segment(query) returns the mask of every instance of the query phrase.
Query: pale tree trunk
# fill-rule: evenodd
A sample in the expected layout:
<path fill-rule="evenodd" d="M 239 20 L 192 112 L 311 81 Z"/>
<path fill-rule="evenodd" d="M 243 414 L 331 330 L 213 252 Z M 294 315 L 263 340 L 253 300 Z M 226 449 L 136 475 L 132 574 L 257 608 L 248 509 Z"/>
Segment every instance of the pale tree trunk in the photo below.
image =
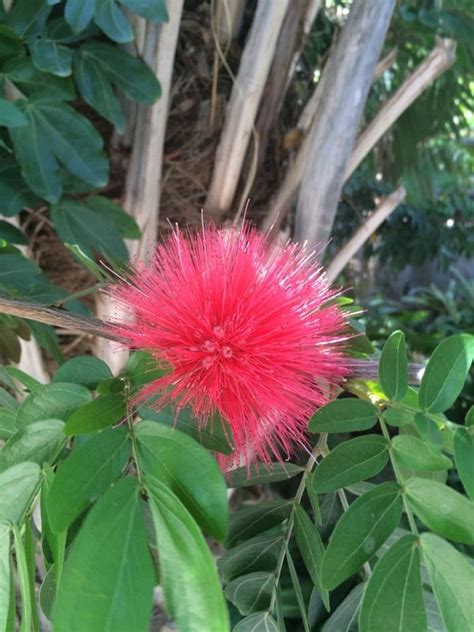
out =
<path fill-rule="evenodd" d="M 396 92 L 384 105 L 358 138 L 346 168 L 345 178 L 346 181 L 379 140 L 408 107 L 417 99 L 428 86 L 454 63 L 455 57 L 456 43 L 449 39 L 440 39 L 426 59 L 406 79 Z"/>
<path fill-rule="evenodd" d="M 289 0 L 279 0 L 273 3 L 266 0 L 259 0 L 251 29 L 240 63 L 238 74 L 235 80 L 227 110 L 225 123 L 217 151 L 213 173 L 208 196 L 205 206 L 208 213 L 220 217 L 224 216 L 230 209 L 234 198 L 245 156 L 254 127 L 256 114 L 271 64 L 277 40 Z"/>
<path fill-rule="evenodd" d="M 168 23 L 155 23 L 147 22 L 143 39 L 143 28 L 140 29 L 141 37 L 137 45 L 142 48 L 144 61 L 148 64 L 160 81 L 162 92 L 160 99 L 152 106 L 138 106 L 137 111 L 133 139 L 132 151 L 128 169 L 123 206 L 136 220 L 142 232 L 141 240 L 129 240 L 127 244 L 131 258 L 137 256 L 142 259 L 147 259 L 153 249 L 157 239 L 163 156 L 163 152 L 171 91 L 171 82 L 176 48 L 184 0 L 171 0 L 168 5 L 170 19 Z M 107 362 L 114 373 L 120 371 L 126 361 L 127 353 L 103 338 L 97 338 L 95 351 L 97 356 Z M 105 321 L 118 316 L 112 309 L 110 301 L 99 295 L 97 302 L 97 316 Z"/>
<path fill-rule="evenodd" d="M 311 134 L 310 145 L 299 194 L 295 222 L 295 237 L 297 241 L 306 242 L 312 247 L 326 244 L 329 239 L 344 179 L 346 165 L 352 149 L 365 103 L 394 6 L 396 0 L 387 0 L 383 2 L 371 2 L 367 0 L 354 0 L 347 20 L 324 68 L 324 75 L 329 80 L 324 80 L 316 119 Z"/>
<path fill-rule="evenodd" d="M 351 260 L 358 251 L 377 229 L 384 222 L 406 197 L 406 190 L 402 184 L 398 188 L 380 202 L 371 214 L 354 233 L 353 235 L 332 260 L 326 271 L 327 277 L 333 282 L 338 275 Z"/>

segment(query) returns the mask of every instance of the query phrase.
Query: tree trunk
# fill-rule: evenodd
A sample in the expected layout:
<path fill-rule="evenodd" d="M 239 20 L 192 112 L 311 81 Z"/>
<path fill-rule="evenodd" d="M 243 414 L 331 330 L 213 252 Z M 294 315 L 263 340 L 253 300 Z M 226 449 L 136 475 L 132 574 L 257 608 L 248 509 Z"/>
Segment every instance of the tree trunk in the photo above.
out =
<path fill-rule="evenodd" d="M 275 2 L 260 0 L 258 4 L 252 27 L 241 60 L 238 74 L 235 81 L 227 111 L 225 124 L 216 154 L 214 169 L 206 205 L 206 209 L 210 214 L 221 217 L 229 211 L 237 188 L 242 166 L 252 133 L 254 130 L 255 118 L 272 60 L 278 35 L 285 15 L 289 0 L 279 0 Z"/>
<path fill-rule="evenodd" d="M 298 200 L 295 227 L 295 238 L 300 242 L 306 241 L 312 247 L 325 244 L 329 238 L 344 180 L 345 169 L 356 137 L 358 127 L 393 9 L 396 0 L 387 0 L 383 3 L 366 0 L 355 0 L 346 23 L 324 69 L 323 91 L 320 96 L 317 118 L 312 130 L 309 149 Z"/>

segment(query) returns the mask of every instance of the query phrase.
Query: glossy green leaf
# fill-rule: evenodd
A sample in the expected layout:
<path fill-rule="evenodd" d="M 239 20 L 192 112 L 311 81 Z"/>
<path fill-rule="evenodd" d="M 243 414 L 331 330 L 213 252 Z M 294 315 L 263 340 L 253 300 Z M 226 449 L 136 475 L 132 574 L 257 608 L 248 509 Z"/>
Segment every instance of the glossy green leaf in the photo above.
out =
<path fill-rule="evenodd" d="M 136 101 L 148 104 L 152 104 L 160 97 L 161 91 L 159 82 L 152 71 L 142 60 L 127 53 L 123 50 L 109 44 L 97 42 L 89 42 L 81 47 L 81 56 L 100 68 L 111 83 L 122 90 L 127 96 Z"/>
<path fill-rule="evenodd" d="M 10 594 L 12 579 L 10 555 L 11 539 L 11 527 L 9 523 L 4 521 L 0 521 L 0 632 L 6 632 L 9 628 L 7 627 L 8 621 L 9 608 L 10 600 Z"/>
<path fill-rule="evenodd" d="M 434 471 L 448 469 L 453 466 L 450 459 L 439 452 L 432 449 L 422 440 L 414 436 L 405 434 L 396 436 L 392 441 L 393 451 L 397 462 L 404 466 L 412 469 L 416 471 Z"/>
<path fill-rule="evenodd" d="M 419 401 L 422 409 L 434 413 L 443 412 L 450 408 L 460 394 L 465 382 L 472 362 L 474 350 L 474 337 L 466 334 L 458 334 L 445 339 L 437 346 L 428 363 L 421 382 L 419 393 Z"/>
<path fill-rule="evenodd" d="M 94 10 L 96 4 L 96 0 L 67 0 L 65 10 L 65 19 L 75 33 L 79 33 L 85 29 L 93 18 Z"/>
<path fill-rule="evenodd" d="M 396 542 L 383 556 L 377 563 L 366 588 L 360 611 L 359 624 L 359 632 L 371 632 L 375 630 L 383 630 L 387 632 L 414 631 L 426 630 L 427 625 L 422 592 L 422 587 L 420 575 L 420 559 L 419 544 L 415 535 L 407 535 Z"/>
<path fill-rule="evenodd" d="M 405 492 L 411 506 L 421 521 L 429 528 L 443 537 L 468 544 L 474 544 L 474 504 L 459 493 L 443 484 L 435 481 L 418 478 L 412 478 L 405 483 Z"/>
<path fill-rule="evenodd" d="M 41 466 L 46 462 L 52 462 L 64 445 L 66 440 L 63 432 L 64 426 L 64 422 L 52 419 L 33 423 L 23 428 L 14 434 L 0 450 L 0 473 L 12 466 L 26 461 L 35 463 Z"/>
<path fill-rule="evenodd" d="M 118 43 L 126 43 L 133 41 L 133 31 L 128 19 L 115 0 L 96 0 L 94 15 L 94 21 L 109 38 Z"/>
<path fill-rule="evenodd" d="M 160 582 L 164 591 L 167 605 L 179 628 L 188 632 L 225 632 L 230 630 L 228 614 L 215 563 L 202 534 L 194 520 L 180 500 L 168 488 L 158 480 L 147 478 L 146 483 L 160 558 Z"/>
<path fill-rule="evenodd" d="M 128 259 L 128 253 L 122 236 L 113 223 L 96 211 L 88 207 L 85 203 L 67 198 L 63 198 L 60 202 L 51 209 L 51 216 L 54 226 L 60 237 L 65 243 L 78 245 L 88 256 L 92 257 L 96 254 L 103 254 L 108 257 L 124 260 Z"/>
<path fill-rule="evenodd" d="M 247 615 L 256 611 L 265 610 L 269 607 L 275 584 L 275 579 L 273 574 L 268 572 L 255 572 L 237 578 L 233 580 L 226 585 L 224 593 L 228 601 L 234 604 L 242 615 Z"/>
<path fill-rule="evenodd" d="M 384 468 L 388 460 L 388 441 L 380 435 L 367 435 L 343 442 L 327 455 L 317 467 L 309 483 L 316 493 L 323 493 L 335 490 L 376 475 Z"/>
<path fill-rule="evenodd" d="M 278 482 L 291 479 L 304 471 L 304 468 L 292 463 L 284 463 L 275 462 L 267 464 L 250 465 L 250 469 L 246 466 L 232 470 L 227 474 L 227 483 L 229 488 L 238 488 L 271 483 Z"/>
<path fill-rule="evenodd" d="M 321 575 L 323 586 L 329 589 L 333 589 L 357 571 L 377 550 L 399 524 L 402 512 L 401 490 L 396 483 L 384 483 L 354 501 L 338 522 L 332 534 L 324 555 L 322 564 Z"/>
<path fill-rule="evenodd" d="M 153 0 L 151 3 L 150 0 L 122 0 L 122 4 L 128 7 L 133 12 L 149 21 L 167 22 L 169 18 L 166 2 L 166 0 Z"/>
<path fill-rule="evenodd" d="M 233 514 L 231 518 L 229 532 L 226 542 L 228 548 L 236 544 L 241 541 L 246 540 L 281 523 L 289 516 L 293 503 L 289 500 L 278 499 L 278 500 L 262 502 L 255 505 L 244 506 Z"/>
<path fill-rule="evenodd" d="M 147 632 L 151 613 L 155 572 L 148 546 L 138 481 L 131 477 L 118 482 L 96 503 L 87 516 L 73 544 L 65 565 L 53 615 L 53 629 L 57 632 L 97 632 L 101 630 L 113 630 L 117 632 Z"/>
<path fill-rule="evenodd" d="M 5 100 L 4 98 L 0 98 L 0 125 L 7 127 L 17 127 L 22 126 L 27 124 L 27 120 L 25 116 L 19 108 L 13 102 Z"/>
<path fill-rule="evenodd" d="M 159 423 L 148 421 L 142 421 L 135 427 L 138 446 L 138 457 L 141 469 L 147 474 L 168 485 L 183 503 L 201 527 L 217 539 L 222 539 L 226 536 L 228 528 L 228 505 L 225 481 L 215 459 L 201 446 L 185 434 Z"/>
<path fill-rule="evenodd" d="M 19 407 L 17 416 L 16 425 L 19 429 L 35 422 L 47 419 L 57 419 L 65 421 L 72 413 L 75 409 L 91 400 L 91 393 L 84 387 L 76 384 L 60 383 L 56 383 L 42 386 L 38 391 L 29 395 Z"/>
<path fill-rule="evenodd" d="M 457 471 L 465 490 L 470 499 L 474 501 L 474 436 L 468 432 L 466 428 L 457 428 L 454 434 L 454 455 Z"/>
<path fill-rule="evenodd" d="M 25 462 L 11 467 L 0 474 L 0 520 L 15 522 L 20 522 L 24 514 L 27 510 L 37 491 L 40 481 L 41 472 L 39 466 L 33 463 Z"/>
<path fill-rule="evenodd" d="M 235 625 L 232 632 L 281 632 L 276 622 L 268 612 L 258 612 L 246 617 L 238 622 L 236 626 Z"/>
<path fill-rule="evenodd" d="M 402 399 L 406 394 L 408 387 L 408 366 L 405 341 L 405 334 L 401 331 L 395 331 L 390 335 L 383 348 L 379 364 L 379 380 L 385 394 L 388 398 L 396 401 Z"/>
<path fill-rule="evenodd" d="M 365 588 L 365 584 L 358 584 L 351 591 L 331 615 L 321 628 L 321 632 L 354 632 L 357 628 L 357 620 L 361 602 Z"/>
<path fill-rule="evenodd" d="M 295 505 L 294 524 L 296 542 L 306 567 L 315 587 L 320 595 L 327 610 L 329 611 L 329 597 L 326 589 L 322 588 L 321 577 L 321 564 L 324 552 L 324 548 L 319 533 L 314 524 L 304 510 L 300 505 Z"/>
<path fill-rule="evenodd" d="M 89 402 L 77 409 L 68 417 L 64 432 L 69 435 L 79 435 L 95 433 L 102 429 L 112 425 L 118 422 L 125 417 L 127 410 L 124 395 L 120 393 L 111 393 Z"/>
<path fill-rule="evenodd" d="M 241 575 L 253 572 L 262 571 L 274 571 L 276 567 L 283 543 L 283 537 L 280 535 L 259 535 L 238 545 L 227 551 L 223 557 L 219 560 L 219 567 L 225 579 L 230 580 Z"/>
<path fill-rule="evenodd" d="M 334 400 L 333 401 L 319 409 L 309 421 L 308 428 L 312 433 L 337 433 L 366 430 L 374 426 L 377 421 L 378 409 L 367 401 L 351 398 Z"/>
<path fill-rule="evenodd" d="M 47 504 L 51 528 L 55 533 L 65 531 L 77 516 L 91 503 L 101 496 L 120 475 L 126 464 L 130 455 L 131 446 L 127 430 L 123 427 L 116 429 L 107 429 L 101 432 L 73 451 L 63 463 L 59 466 L 49 492 Z"/>
<path fill-rule="evenodd" d="M 60 77 L 65 77 L 71 75 L 72 71 L 72 61 L 73 53 L 72 49 L 62 45 L 51 39 L 40 38 L 33 41 L 30 47 L 31 56 L 34 64 L 39 70 L 47 73 L 51 73 Z"/>
<path fill-rule="evenodd" d="M 474 584 L 474 570 L 467 560 L 451 545 L 437 536 L 426 532 L 420 538 L 424 561 L 427 567 L 435 597 L 448 632 L 457 632 L 471 630 L 474 619 L 474 602 L 472 596 L 472 591 Z"/>
<path fill-rule="evenodd" d="M 93 356 L 77 356 L 69 360 L 59 367 L 53 378 L 52 382 L 67 382 L 82 385 L 89 389 L 95 389 L 102 380 L 112 377 L 112 373 L 110 369 L 104 361 Z"/>

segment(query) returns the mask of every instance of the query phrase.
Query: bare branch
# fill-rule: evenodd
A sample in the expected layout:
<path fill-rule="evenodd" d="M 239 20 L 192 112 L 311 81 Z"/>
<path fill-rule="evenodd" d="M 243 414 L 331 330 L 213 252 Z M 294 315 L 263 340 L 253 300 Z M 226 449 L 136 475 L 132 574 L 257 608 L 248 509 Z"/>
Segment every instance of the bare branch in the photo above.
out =
<path fill-rule="evenodd" d="M 356 253 L 377 229 L 398 206 L 403 201 L 406 196 L 406 190 L 402 184 L 397 189 L 379 203 L 375 210 L 363 223 L 339 252 L 331 262 L 326 272 L 329 280 L 333 281 L 349 262 Z"/>
<path fill-rule="evenodd" d="M 247 149 L 254 126 L 255 117 L 272 60 L 277 39 L 289 0 L 280 0 L 276 2 L 260 0 L 258 4 L 250 34 L 243 53 L 228 107 L 225 124 L 217 151 L 213 174 L 208 196 L 205 206 L 209 213 L 219 216 L 224 215 L 229 209 L 233 200 Z"/>
<path fill-rule="evenodd" d="M 422 63 L 407 78 L 397 91 L 384 105 L 359 137 L 349 160 L 345 174 L 346 181 L 380 139 L 401 115 L 420 95 L 438 77 L 452 65 L 455 59 L 456 43 L 449 39 L 441 39 Z"/>

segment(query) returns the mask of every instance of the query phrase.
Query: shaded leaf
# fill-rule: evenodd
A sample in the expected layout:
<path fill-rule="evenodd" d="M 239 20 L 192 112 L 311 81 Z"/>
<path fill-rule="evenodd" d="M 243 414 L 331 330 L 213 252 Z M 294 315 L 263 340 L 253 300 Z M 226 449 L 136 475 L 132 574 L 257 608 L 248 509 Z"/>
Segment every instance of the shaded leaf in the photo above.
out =
<path fill-rule="evenodd" d="M 226 552 L 224 556 L 219 560 L 219 567 L 225 579 L 230 580 L 238 576 L 249 573 L 259 571 L 273 571 L 275 570 L 283 542 L 283 537 L 280 535 L 261 535 L 255 537 L 240 544 Z"/>
<path fill-rule="evenodd" d="M 463 486 L 471 500 L 474 500 L 474 437 L 464 428 L 457 428 L 454 434 L 454 456 L 457 470 Z"/>
<path fill-rule="evenodd" d="M 474 544 L 474 504 L 459 493 L 443 484 L 435 481 L 418 478 L 412 478 L 405 483 L 405 492 L 411 506 L 421 521 L 433 531 L 449 539 L 468 544 Z"/>
<path fill-rule="evenodd" d="M 47 505 L 51 529 L 56 533 L 65 531 L 82 510 L 104 493 L 120 475 L 129 458 L 131 447 L 127 430 L 123 427 L 116 429 L 107 429 L 101 432 L 73 451 L 59 466 L 48 494 Z"/>
<path fill-rule="evenodd" d="M 185 434 L 159 423 L 148 421 L 142 421 L 137 425 L 136 430 L 140 468 L 147 474 L 168 485 L 190 512 L 194 518 L 203 529 L 218 539 L 222 539 L 226 536 L 228 528 L 228 507 L 226 487 L 222 474 L 215 459 L 201 446 Z"/>
<path fill-rule="evenodd" d="M 326 590 L 322 586 L 320 572 L 321 574 L 321 565 L 324 552 L 324 548 L 319 533 L 314 524 L 300 505 L 295 506 L 294 520 L 295 534 L 297 544 L 307 570 L 316 588 L 322 599 L 327 610 L 329 611 L 329 596 Z"/>
<path fill-rule="evenodd" d="M 84 387 L 76 384 L 60 383 L 56 383 L 43 385 L 36 392 L 32 393 L 23 401 L 18 410 L 16 424 L 17 428 L 22 428 L 37 421 L 41 421 L 47 419 L 57 419 L 65 421 L 75 409 L 91 400 L 91 393 Z"/>
<path fill-rule="evenodd" d="M 147 632 L 152 608 L 152 600 L 155 577 L 154 567 L 148 546 L 138 484 L 137 479 L 127 478 L 118 482 L 96 503 L 87 516 L 73 544 L 65 565 L 53 613 L 53 629 L 57 632 L 95 632 L 109 629 L 118 632 Z"/>
<path fill-rule="evenodd" d="M 83 405 L 77 409 L 68 417 L 64 432 L 69 435 L 78 435 L 94 433 L 104 428 L 112 425 L 123 419 L 127 412 L 125 399 L 123 394 L 112 393 L 100 397 Z"/>
<path fill-rule="evenodd" d="M 332 614 L 322 627 L 321 632 L 354 632 L 358 629 L 357 620 L 361 602 L 365 588 L 365 584 L 358 584 L 345 598 Z"/>
<path fill-rule="evenodd" d="M 402 399 L 406 394 L 408 387 L 408 366 L 405 341 L 405 334 L 401 331 L 395 331 L 390 336 L 384 345 L 379 363 L 379 379 L 383 390 L 389 399 L 396 401 Z"/>
<path fill-rule="evenodd" d="M 52 462 L 65 443 L 65 439 L 63 431 L 65 425 L 62 421 L 50 419 L 38 422 L 29 425 L 15 433 L 0 450 L 0 473 L 13 465 L 27 461 L 41 466 L 46 462 Z"/>
<path fill-rule="evenodd" d="M 326 433 L 357 431 L 365 430 L 374 426 L 377 420 L 378 409 L 367 401 L 352 398 L 340 399 L 331 402 L 320 408 L 310 420 L 307 428 L 314 433 L 328 432 Z"/>
<path fill-rule="evenodd" d="M 0 474 L 0 520 L 15 522 L 19 523 L 27 510 L 39 486 L 41 472 L 39 466 L 33 463 L 25 462 L 11 467 Z"/>
<path fill-rule="evenodd" d="M 388 632 L 398 632 L 402 630 L 426 630 L 426 616 L 424 606 L 420 573 L 420 560 L 419 543 L 416 537 L 410 534 L 398 540 L 383 556 L 377 563 L 366 588 L 360 611 L 359 624 L 360 632 L 371 632 L 379 629 Z"/>
<path fill-rule="evenodd" d="M 7 127 L 17 127 L 22 126 L 27 124 L 27 119 L 19 108 L 13 102 L 5 100 L 4 98 L 0 98 L 0 125 Z"/>
<path fill-rule="evenodd" d="M 237 625 L 233 627 L 233 632 L 280 632 L 278 625 L 268 612 L 258 612 L 246 617 L 237 623 Z"/>
<path fill-rule="evenodd" d="M 225 632 L 230 630 L 227 610 L 214 561 L 199 528 L 180 500 L 164 485 L 157 480 L 146 478 L 146 485 L 150 500 L 150 505 L 160 556 L 160 581 L 164 591 L 168 608 L 175 619 L 179 628 L 191 632 L 200 632 L 204 630 L 211 632 Z"/>
<path fill-rule="evenodd" d="M 402 465 L 417 471 L 434 471 L 447 469 L 453 466 L 450 459 L 442 454 L 433 450 L 424 442 L 417 437 L 406 434 L 396 436 L 392 441 L 393 450 L 396 460 Z"/>
<path fill-rule="evenodd" d="M 230 471 L 227 476 L 228 487 L 233 488 L 237 488 L 272 483 L 291 479 L 304 471 L 304 468 L 292 463 L 284 463 L 274 462 L 267 464 L 252 464 L 249 469 L 246 466 Z"/>
<path fill-rule="evenodd" d="M 321 573 L 323 586 L 329 589 L 333 589 L 357 571 L 377 550 L 399 524 L 402 512 L 401 490 L 396 483 L 383 483 L 371 491 L 356 499 L 340 519 L 333 532 L 323 558 Z"/>
<path fill-rule="evenodd" d="M 247 615 L 253 612 L 266 609 L 269 607 L 275 584 L 275 579 L 273 574 L 268 572 L 255 572 L 237 578 L 233 580 L 226 585 L 224 593 L 227 599 L 234 604 L 242 615 Z"/>
<path fill-rule="evenodd" d="M 34 40 L 30 46 L 30 50 L 33 63 L 40 71 L 51 73 L 60 77 L 65 77 L 71 75 L 72 69 L 72 62 L 73 52 L 71 48 L 58 44 L 55 40 L 41 38 Z"/>
<path fill-rule="evenodd" d="M 317 467 L 310 481 L 310 485 L 317 494 L 335 490 L 376 475 L 385 467 L 388 459 L 388 441 L 380 435 L 367 435 L 343 442 L 328 454 Z"/>
<path fill-rule="evenodd" d="M 280 499 L 279 500 L 262 502 L 255 505 L 244 506 L 233 514 L 231 518 L 229 532 L 226 543 L 228 548 L 233 546 L 240 541 L 248 539 L 279 524 L 289 516 L 293 503 L 292 501 Z"/>
<path fill-rule="evenodd" d="M 135 13 L 149 21 L 167 22 L 169 18 L 168 12 L 165 0 L 155 0 L 151 2 L 148 0 L 122 0 L 122 3 Z"/>
<path fill-rule="evenodd" d="M 112 373 L 110 369 L 104 361 L 93 356 L 77 356 L 63 363 L 56 372 L 52 379 L 53 383 L 60 382 L 67 382 L 82 385 L 89 389 L 95 389 L 102 380 L 112 377 Z"/>

